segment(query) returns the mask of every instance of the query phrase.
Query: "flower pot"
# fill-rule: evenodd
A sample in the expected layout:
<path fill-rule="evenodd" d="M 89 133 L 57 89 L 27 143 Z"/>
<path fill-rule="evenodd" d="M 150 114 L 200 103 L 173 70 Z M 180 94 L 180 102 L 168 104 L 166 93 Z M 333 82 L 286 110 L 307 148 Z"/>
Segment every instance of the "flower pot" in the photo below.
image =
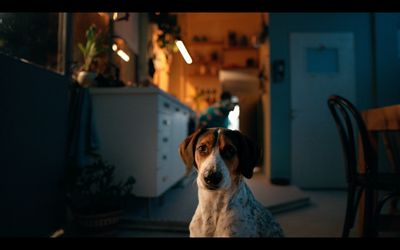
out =
<path fill-rule="evenodd" d="M 96 82 L 95 80 L 97 76 L 97 73 L 93 72 L 83 71 L 78 72 L 77 81 L 81 86 L 85 87 L 94 86 Z"/>
<path fill-rule="evenodd" d="M 118 225 L 119 222 L 122 215 L 123 210 L 116 210 L 114 211 L 106 212 L 102 213 L 90 214 L 82 214 L 75 212 L 73 215 L 75 221 L 78 226 L 88 232 L 96 232 L 108 230 L 113 228 Z"/>

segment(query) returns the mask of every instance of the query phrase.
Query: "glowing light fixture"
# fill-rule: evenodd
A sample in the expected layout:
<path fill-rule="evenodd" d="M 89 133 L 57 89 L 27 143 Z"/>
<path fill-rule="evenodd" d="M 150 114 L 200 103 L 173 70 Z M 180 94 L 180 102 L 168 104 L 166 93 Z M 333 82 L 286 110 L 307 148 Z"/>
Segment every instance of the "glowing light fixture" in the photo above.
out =
<path fill-rule="evenodd" d="M 118 50 L 117 53 L 125 62 L 128 62 L 130 59 L 130 57 L 122 50 Z"/>
<path fill-rule="evenodd" d="M 112 47 L 113 51 L 117 51 L 118 48 L 116 44 L 113 44 Z"/>
<path fill-rule="evenodd" d="M 186 49 L 185 45 L 184 44 L 181 40 L 176 40 L 175 42 L 178 48 L 184 59 L 187 64 L 191 64 L 193 62 L 191 57 L 187 50 Z"/>
<path fill-rule="evenodd" d="M 114 12 L 113 15 L 113 20 L 116 20 L 118 17 L 118 12 Z"/>

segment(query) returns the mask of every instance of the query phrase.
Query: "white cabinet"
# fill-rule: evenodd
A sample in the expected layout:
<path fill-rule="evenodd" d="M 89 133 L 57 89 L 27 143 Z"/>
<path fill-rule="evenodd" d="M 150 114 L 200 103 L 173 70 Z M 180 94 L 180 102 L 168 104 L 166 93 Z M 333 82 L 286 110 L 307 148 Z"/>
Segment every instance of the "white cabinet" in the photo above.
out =
<path fill-rule="evenodd" d="M 178 150 L 179 145 L 186 137 L 188 132 L 189 108 L 181 103 L 174 97 L 156 88 L 90 88 L 93 100 L 95 120 L 100 142 L 100 153 L 105 160 L 116 166 L 116 177 L 125 179 L 129 176 L 133 176 L 136 181 L 133 191 L 135 195 L 142 197 L 157 197 L 181 179 L 185 173 L 185 168 L 180 158 Z"/>

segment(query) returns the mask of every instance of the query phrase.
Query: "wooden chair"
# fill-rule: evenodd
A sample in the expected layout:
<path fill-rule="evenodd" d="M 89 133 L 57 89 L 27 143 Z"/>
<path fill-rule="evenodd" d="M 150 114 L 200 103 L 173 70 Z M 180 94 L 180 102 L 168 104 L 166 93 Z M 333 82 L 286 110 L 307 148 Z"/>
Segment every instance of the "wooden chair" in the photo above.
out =
<path fill-rule="evenodd" d="M 379 216 L 382 208 L 387 201 L 394 197 L 400 196 L 400 175 L 397 173 L 380 173 L 378 170 L 378 160 L 377 149 L 373 148 L 365 123 L 356 107 L 349 100 L 337 95 L 333 95 L 328 98 L 328 106 L 336 124 L 340 136 L 345 162 L 347 189 L 347 206 L 342 236 L 348 238 L 351 228 L 353 228 L 362 192 L 365 194 L 364 204 L 363 229 L 363 237 L 374 237 L 378 236 Z M 365 171 L 361 172 L 360 161 L 358 152 L 360 149 L 363 153 L 363 161 L 365 165 Z M 386 195 L 379 199 L 379 194 L 383 192 Z"/>

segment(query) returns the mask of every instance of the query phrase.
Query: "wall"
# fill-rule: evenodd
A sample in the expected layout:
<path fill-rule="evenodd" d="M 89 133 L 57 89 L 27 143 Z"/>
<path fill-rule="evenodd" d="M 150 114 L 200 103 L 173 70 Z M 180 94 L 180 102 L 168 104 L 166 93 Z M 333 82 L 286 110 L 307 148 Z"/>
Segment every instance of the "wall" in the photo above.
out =
<path fill-rule="evenodd" d="M 148 79 L 149 75 L 148 74 L 148 56 L 149 58 L 148 49 L 148 41 L 151 39 L 150 24 L 148 20 L 148 14 L 145 12 L 140 12 L 142 13 L 138 13 L 138 30 L 139 34 L 138 47 L 139 50 L 138 55 L 138 78 L 139 82 L 142 82 Z"/>
<path fill-rule="evenodd" d="M 128 20 L 124 20 L 114 21 L 114 35 L 118 36 L 124 39 L 125 40 L 127 44 L 134 53 L 139 53 L 139 39 L 138 35 L 139 25 L 139 14 L 133 12 L 121 13 L 121 11 L 118 15 L 119 19 L 123 17 L 127 14 L 129 14 Z"/>
<path fill-rule="evenodd" d="M 107 13 L 100 14 L 96 12 L 90 13 L 86 12 L 84 13 L 73 13 L 72 30 L 73 32 L 71 36 L 72 44 L 71 43 L 72 49 L 72 56 L 71 56 L 73 63 L 79 63 L 79 67 L 83 61 L 82 53 L 78 46 L 79 43 L 86 44 L 86 32 L 89 27 L 93 24 L 96 26 L 97 30 L 102 37 L 106 39 L 108 34 L 107 32 L 108 28 L 109 20 Z M 105 53 L 101 56 L 99 56 L 99 63 L 98 67 L 100 67 L 103 71 L 105 68 L 105 61 L 108 55 Z"/>
<path fill-rule="evenodd" d="M 361 109 L 369 107 L 373 105 L 371 63 L 371 44 L 370 15 L 366 13 L 270 13 L 270 45 L 271 63 L 275 60 L 283 59 L 286 65 L 284 81 L 279 83 L 271 82 L 271 178 L 290 178 L 291 174 L 291 161 L 290 157 L 291 147 L 290 143 L 291 139 L 290 115 L 291 98 L 290 94 L 289 41 L 289 32 L 354 32 L 355 44 L 355 56 L 357 99 L 356 105 Z"/>
<path fill-rule="evenodd" d="M 1 158 L 0 191 L 1 202 L 0 211 L 0 236 L 48 236 L 62 225 L 65 214 L 65 197 L 62 193 L 60 183 L 66 165 L 66 150 L 68 83 L 66 78 L 53 72 L 0 55 L 0 112 L 1 122 L 0 129 L 0 154 Z"/>
<path fill-rule="evenodd" d="M 375 13 L 376 27 L 375 25 L 376 33 L 376 68 L 377 96 L 377 105 L 380 106 L 396 104 L 400 104 L 400 90 L 399 86 L 400 72 L 400 13 Z"/>
<path fill-rule="evenodd" d="M 115 51 L 113 54 L 113 62 L 119 67 L 120 73 L 119 77 L 121 81 L 123 81 L 125 85 L 130 86 L 137 84 L 138 78 L 137 66 L 138 63 L 136 55 L 139 53 L 139 37 L 138 32 L 139 20 L 138 13 L 130 12 L 125 13 L 119 13 L 118 18 L 125 18 L 128 14 L 128 20 L 124 19 L 116 21 L 114 21 L 114 41 L 119 41 L 118 48 L 123 50 L 130 58 L 129 62 L 124 61 Z"/>

